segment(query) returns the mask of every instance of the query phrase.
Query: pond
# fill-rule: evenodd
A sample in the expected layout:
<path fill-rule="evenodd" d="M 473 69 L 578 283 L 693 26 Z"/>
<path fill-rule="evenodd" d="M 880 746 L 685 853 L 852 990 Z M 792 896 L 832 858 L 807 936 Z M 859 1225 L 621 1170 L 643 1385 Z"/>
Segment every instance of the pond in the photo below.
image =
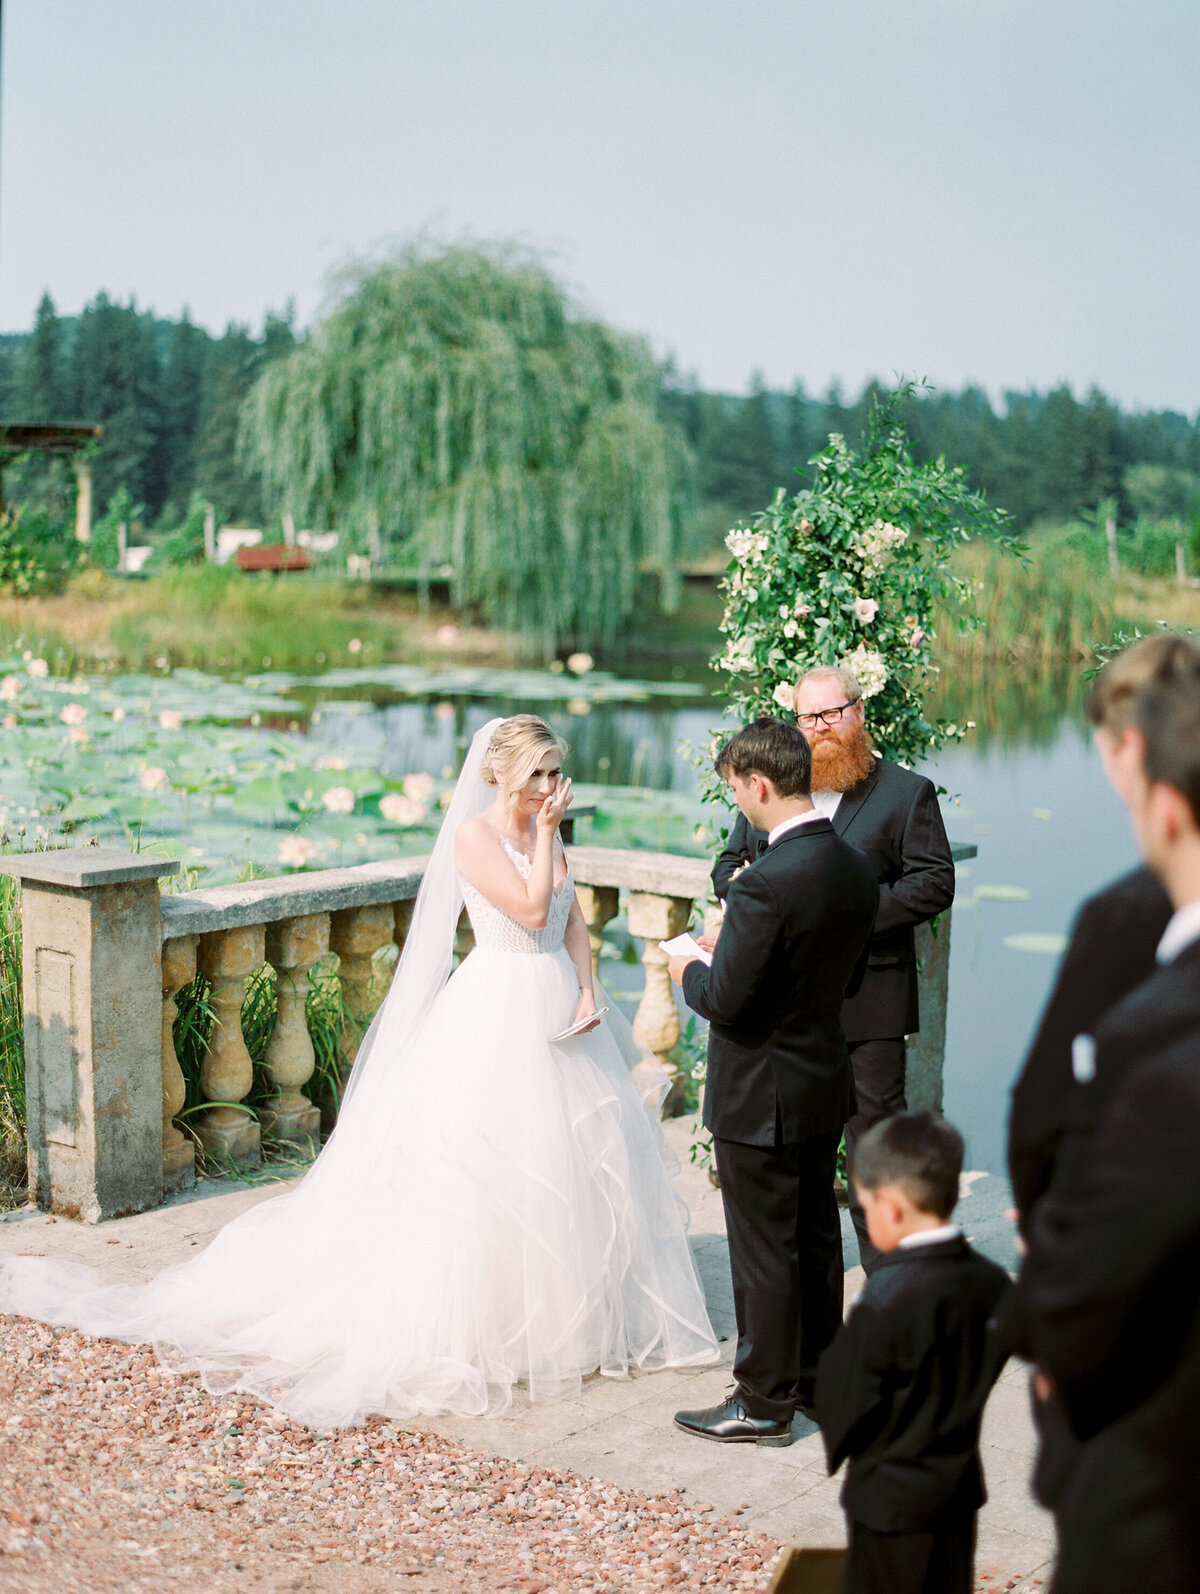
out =
<path fill-rule="evenodd" d="M 431 672 L 403 666 L 335 670 L 316 676 L 265 674 L 234 682 L 188 671 L 55 679 L 31 656 L 0 660 L 0 827 L 10 846 L 25 847 L 68 826 L 75 841 L 94 836 L 109 844 L 161 851 L 184 862 L 183 886 L 427 851 L 468 738 L 492 715 L 526 709 L 542 713 L 566 736 L 581 801 L 596 804 L 596 818 L 580 826 L 579 840 L 709 855 L 725 816 L 701 805 L 689 748 L 706 745 L 721 713 L 704 680 L 619 680 L 591 668 L 579 674 L 456 669 Z M 1039 716 L 1033 732 L 1015 697 L 1010 720 L 990 726 L 987 738 L 947 749 L 928 771 L 951 794 L 944 804 L 951 838 L 976 843 L 980 855 L 961 868 L 952 939 L 945 1109 L 968 1137 L 970 1167 L 1001 1171 L 1008 1092 L 1052 977 L 1063 934 L 1081 898 L 1133 863 L 1135 852 L 1125 811 L 1107 788 L 1078 715 Z M 627 1000 L 635 996 L 640 970 L 626 963 L 606 970 L 610 985 Z"/>

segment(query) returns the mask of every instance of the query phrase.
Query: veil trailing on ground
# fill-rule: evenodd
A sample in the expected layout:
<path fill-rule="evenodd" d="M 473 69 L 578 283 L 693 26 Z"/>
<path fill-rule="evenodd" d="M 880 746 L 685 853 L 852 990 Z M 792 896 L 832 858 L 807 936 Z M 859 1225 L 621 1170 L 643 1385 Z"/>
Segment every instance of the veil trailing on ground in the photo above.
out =
<path fill-rule="evenodd" d="M 496 798 L 497 789 L 482 778 L 483 758 L 502 719 L 496 716 L 474 735 L 422 880 L 411 923 L 389 992 L 363 1039 L 342 1098 L 335 1137 L 349 1115 L 369 1111 L 379 1073 L 404 1066 L 436 998 L 451 973 L 454 937 L 465 900 L 455 864 L 455 840 L 463 823 L 485 811 Z"/>
<path fill-rule="evenodd" d="M 449 1410 L 473 1416 L 506 1408 L 515 1382 L 524 1380 L 533 1400 L 577 1392 L 586 1373 L 707 1363 L 718 1356 L 676 1201 L 665 1176 L 659 1136 L 628 1073 L 639 1051 L 624 1020 L 560 1048 L 549 1039 L 569 1024 L 578 1004 L 578 973 L 562 941 L 572 902 L 564 885 L 544 931 L 519 930 L 536 955 L 514 955 L 505 945 L 514 921 L 483 899 L 476 949 L 450 980 L 454 935 L 465 897 L 454 863 L 457 831 L 496 799 L 481 770 L 499 719 L 475 735 L 428 865 L 389 994 L 359 1049 L 335 1130 L 302 1180 L 226 1222 L 203 1251 L 139 1284 L 111 1284 L 80 1264 L 30 1256 L 0 1257 L 0 1310 L 152 1347 L 168 1369 L 197 1372 L 210 1392 L 247 1391 L 315 1428 L 358 1423 L 371 1412 L 404 1418 Z"/>

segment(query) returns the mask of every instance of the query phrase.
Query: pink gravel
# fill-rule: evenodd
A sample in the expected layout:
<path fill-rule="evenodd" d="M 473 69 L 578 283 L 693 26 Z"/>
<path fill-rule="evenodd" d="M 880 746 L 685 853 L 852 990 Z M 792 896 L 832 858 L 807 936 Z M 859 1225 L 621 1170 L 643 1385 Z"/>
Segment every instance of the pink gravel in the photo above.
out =
<path fill-rule="evenodd" d="M 676 1492 L 649 1496 L 556 1469 L 506 1461 L 427 1432 L 377 1420 L 358 1430 L 308 1430 L 248 1397 L 211 1397 L 193 1377 L 176 1378 L 162 1370 L 149 1349 L 93 1339 L 12 1317 L 0 1317 L 0 1589 L 28 1594 L 167 1594 L 260 1590 L 292 1594 L 369 1594 L 385 1590 L 566 1594 L 570 1591 L 746 1590 L 763 1588 L 778 1545 L 762 1534 L 683 1504 Z"/>

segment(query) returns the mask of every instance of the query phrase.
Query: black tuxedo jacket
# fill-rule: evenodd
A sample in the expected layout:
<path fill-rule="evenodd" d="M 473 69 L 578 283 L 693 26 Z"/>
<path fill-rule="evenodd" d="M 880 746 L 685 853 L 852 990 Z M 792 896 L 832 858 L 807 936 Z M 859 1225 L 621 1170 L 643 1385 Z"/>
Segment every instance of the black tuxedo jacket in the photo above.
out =
<path fill-rule="evenodd" d="M 842 1499 L 849 1517 L 879 1532 L 926 1532 L 977 1510 L 986 1498 L 978 1454 L 979 1426 L 986 1398 L 1005 1360 L 988 1325 L 1011 1284 L 1001 1267 L 978 1256 L 961 1236 L 884 1254 L 847 1321 L 822 1358 L 817 1377 L 816 1408 L 825 1443 L 830 1473 L 850 1458 Z"/>
<path fill-rule="evenodd" d="M 1085 902 L 1078 913 L 1054 986 L 1013 1093 L 1009 1125 L 1008 1158 L 1013 1194 L 1024 1233 L 1030 1211 L 1049 1186 L 1066 1121 L 1068 1102 L 1075 1088 L 1071 1057 L 1072 1041 L 1082 1033 L 1092 1033 L 1099 1019 L 1155 970 L 1155 951 L 1173 911 L 1164 887 L 1144 866 L 1119 879 Z"/>
<path fill-rule="evenodd" d="M 842 1025 L 850 1042 L 911 1034 L 919 1028 L 918 984 L 913 928 L 950 907 L 954 896 L 954 866 L 933 782 L 888 760 L 879 760 L 866 780 L 844 793 L 831 822 L 837 834 L 867 855 L 879 885 L 879 904 L 863 979 L 843 1008 Z M 767 838 L 739 816 L 712 873 L 716 895 L 725 898 L 734 871 L 758 855 Z"/>
<path fill-rule="evenodd" d="M 1063 1549 L 1055 1592 L 1135 1589 L 1141 1594 L 1200 1588 L 1200 1516 L 1196 1509 L 1200 1461 L 1200 978 L 1200 943 L 1195 943 L 1144 981 L 1096 1026 L 1095 1079 L 1074 1093 L 1050 1187 L 1034 1209 L 1019 1290 L 1035 1357 L 1050 1375 L 1081 1447 L 1058 1509 Z"/>
<path fill-rule="evenodd" d="M 696 960 L 684 971 L 683 990 L 690 1007 L 710 1022 L 703 1122 L 715 1136 L 752 1145 L 775 1146 L 780 1125 L 784 1144 L 842 1128 L 849 1114 L 852 1088 L 847 1046 L 839 1017 L 845 992 L 870 933 L 879 895 L 874 876 L 863 855 L 839 839 L 827 819 L 815 819 L 787 833 L 730 883 L 725 918 L 710 968 Z"/>

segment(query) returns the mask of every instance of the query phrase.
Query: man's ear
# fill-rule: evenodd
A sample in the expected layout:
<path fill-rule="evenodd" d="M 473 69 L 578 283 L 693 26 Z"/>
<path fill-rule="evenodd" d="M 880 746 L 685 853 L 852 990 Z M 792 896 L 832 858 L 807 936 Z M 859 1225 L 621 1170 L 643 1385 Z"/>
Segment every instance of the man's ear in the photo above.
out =
<path fill-rule="evenodd" d="M 755 771 L 750 773 L 748 778 L 757 803 L 762 804 L 770 801 L 772 794 L 772 788 L 769 782 L 759 773 Z"/>

